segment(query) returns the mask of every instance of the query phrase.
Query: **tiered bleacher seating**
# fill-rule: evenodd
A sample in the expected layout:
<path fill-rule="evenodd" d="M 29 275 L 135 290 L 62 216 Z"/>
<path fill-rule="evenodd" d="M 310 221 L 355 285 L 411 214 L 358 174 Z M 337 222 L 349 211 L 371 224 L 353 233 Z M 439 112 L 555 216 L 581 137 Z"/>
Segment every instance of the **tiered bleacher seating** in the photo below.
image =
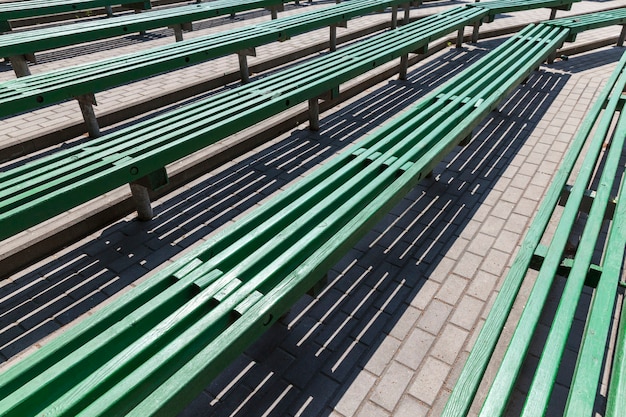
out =
<path fill-rule="evenodd" d="M 90 116 L 86 120 L 88 130 L 93 138 L 99 136 L 99 127 L 90 105 L 96 102 L 94 94 L 117 86 L 166 72 L 207 61 L 228 54 L 240 53 L 242 80 L 249 81 L 249 76 L 245 54 L 255 53 L 253 48 L 270 42 L 286 40 L 293 36 L 327 26 L 334 27 L 342 25 L 348 20 L 373 11 L 404 4 L 407 0 L 354 0 L 319 10 L 315 10 L 254 25 L 226 31 L 194 39 L 95 62 L 34 75 L 27 77 L 0 83 L 0 118 L 10 116 L 73 98 L 83 98 L 79 102 Z"/>
<path fill-rule="evenodd" d="M 173 415 L 183 407 L 222 369 L 298 300 L 300 296 L 322 279 L 327 270 L 454 147 L 465 140 L 488 113 L 571 35 L 568 27 L 546 24 L 531 25 L 438 89 L 433 91 L 404 113 L 232 225 L 190 253 L 107 306 L 99 310 L 6 371 L 0 380 L 0 413 L 9 417 L 36 414 L 64 415 Z M 246 104 L 226 103 L 249 116 L 265 117 L 265 102 L 285 106 L 305 94 L 308 83 L 297 85 L 291 96 L 281 96 L 257 83 L 258 95 L 246 96 Z M 329 63 L 334 69 L 377 65 L 383 57 L 373 56 L 373 60 L 358 59 L 353 50 L 351 55 L 337 53 Z M 178 127 L 197 131 L 200 123 L 186 117 Z M 396 54 L 408 52 L 415 46 L 401 42 Z M 139 158 L 130 168 L 143 174 Z M 213 125 L 227 126 L 226 120 L 210 119 Z M 185 109 L 202 110 L 206 101 Z M 320 72 L 320 67 L 309 62 L 310 71 Z M 323 86 L 331 90 L 336 84 L 329 80 Z M 152 151 L 142 150 L 145 161 Z M 379 43 L 377 48 L 391 53 Z"/>

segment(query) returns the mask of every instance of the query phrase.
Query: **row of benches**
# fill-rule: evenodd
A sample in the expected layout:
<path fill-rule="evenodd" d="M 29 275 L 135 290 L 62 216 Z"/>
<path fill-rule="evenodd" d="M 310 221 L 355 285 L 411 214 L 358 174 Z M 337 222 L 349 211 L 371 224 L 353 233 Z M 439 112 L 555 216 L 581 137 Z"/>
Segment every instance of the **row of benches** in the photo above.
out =
<path fill-rule="evenodd" d="M 32 75 L 27 77 L 0 83 L 0 118 L 6 117 L 78 97 L 84 113 L 88 115 L 85 119 L 91 137 L 99 137 L 99 127 L 91 106 L 96 102 L 94 94 L 120 85 L 196 64 L 229 54 L 239 54 L 242 80 L 249 81 L 249 76 L 246 58 L 247 54 L 256 55 L 254 48 L 271 42 L 286 40 L 293 36 L 327 26 L 331 27 L 331 31 L 340 25 L 345 26 L 349 19 L 389 7 L 396 8 L 407 0 L 354 0 L 333 6 L 240 28 L 217 33 L 171 45 L 162 46 L 91 63 Z"/>
<path fill-rule="evenodd" d="M 479 7 L 460 7 L 431 16 L 378 35 L 335 52 L 309 61 L 167 113 L 72 148 L 7 171 L 0 174 L 0 190 L 6 197 L 0 203 L 0 240 L 10 236 L 124 184 L 130 183 L 141 219 L 150 219 L 152 215 L 148 190 L 155 190 L 167 183 L 166 165 L 296 105 L 308 101 L 313 129 L 317 125 L 319 97 L 335 97 L 341 84 L 383 64 L 415 52 L 425 52 L 430 41 L 465 27 L 487 16 L 488 12 Z M 546 2 L 536 1 L 537 8 L 543 6 Z M 620 11 L 604 17 L 612 19 Z M 626 13 L 621 11 L 622 19 L 626 19 Z"/>
<path fill-rule="evenodd" d="M 181 41 L 183 37 L 182 33 L 183 29 L 191 31 L 193 22 L 255 9 L 264 8 L 272 10 L 272 18 L 276 19 L 278 10 L 283 8 L 283 0 L 215 0 L 207 3 L 200 3 L 155 10 L 139 14 L 122 16 L 106 19 L 100 19 L 40 29 L 35 29 L 6 34 L 0 37 L 0 56 L 5 56 L 9 58 L 15 73 L 19 77 L 30 75 L 30 70 L 27 61 L 36 62 L 35 52 L 54 49 L 134 33 L 141 33 L 153 29 L 169 27 L 174 29 L 176 41 Z"/>
<path fill-rule="evenodd" d="M 624 54 L 574 139 L 526 235 L 515 260 L 473 348 L 445 409 L 443 416 L 465 416 L 469 411 L 489 362 L 501 360 L 492 356 L 523 282 L 535 274 L 531 269 L 537 269 L 538 273 L 503 359 L 497 365 L 498 370 L 487 396 L 474 404 L 481 416 L 505 415 L 508 401 L 513 391 L 531 343 L 542 337 L 537 332 L 538 323 L 557 275 L 567 276 L 567 280 L 556 313 L 549 326 L 549 333 L 541 348 L 542 352 L 526 397 L 522 415 L 544 415 L 548 407 L 565 348 L 584 285 L 594 288 L 594 294 L 589 310 L 564 415 L 590 416 L 594 414 L 601 378 L 612 358 L 606 356 L 614 312 L 618 310 L 618 286 L 625 284 L 623 272 L 626 243 L 626 186 L 623 157 L 626 146 L 626 54 Z M 618 329 L 620 342 L 616 343 L 615 362 L 611 375 L 606 416 L 621 416 L 626 409 L 626 368 L 624 360 L 626 353 L 626 305 L 624 303 Z M 550 221 L 558 222 L 547 247 L 541 244 Z M 560 27 L 577 26 L 579 22 L 567 20 L 552 24 Z M 575 167 L 579 167 L 573 185 L 567 186 Z M 568 240 L 575 249 L 575 254 L 567 254 Z M 592 256 L 598 251 L 603 255 L 600 264 Z M 562 213 L 556 215 L 558 204 L 565 204 Z"/>
<path fill-rule="evenodd" d="M 567 27 L 547 24 L 531 25 L 441 87 L 430 93 L 407 111 L 232 225 L 198 248 L 64 333 L 6 371 L 0 380 L 0 413 L 9 417 L 42 413 L 52 415 L 173 415 L 195 397 L 217 373 L 282 315 L 304 293 L 322 279 L 327 270 L 382 216 L 430 171 L 452 149 L 471 135 L 472 130 L 510 92 L 559 47 L 572 32 Z M 380 61 L 361 62 L 350 55 L 337 53 L 332 65 L 372 65 Z M 266 101 L 285 104 L 286 98 L 262 90 L 263 85 L 259 82 L 259 93 L 264 93 Z M 580 21 L 604 16 L 610 23 L 609 15 L 579 16 Z M 267 114 L 262 100 L 257 103 L 261 118 Z M 385 49 L 382 44 L 367 43 L 372 48 Z M 190 106 L 200 111 L 205 102 Z M 318 72 L 318 67 L 310 64 L 310 72 Z M 253 118 L 254 110 L 241 110 Z"/>

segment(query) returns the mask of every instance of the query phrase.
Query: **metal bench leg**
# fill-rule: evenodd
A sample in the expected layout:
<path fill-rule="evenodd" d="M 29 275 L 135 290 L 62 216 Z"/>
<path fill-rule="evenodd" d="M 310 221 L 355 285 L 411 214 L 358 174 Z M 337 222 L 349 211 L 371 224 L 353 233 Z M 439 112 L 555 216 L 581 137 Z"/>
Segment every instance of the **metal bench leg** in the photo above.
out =
<path fill-rule="evenodd" d="M 192 31 L 193 29 L 193 24 L 190 22 L 186 22 L 188 23 L 176 24 L 168 27 L 174 30 L 175 38 L 176 42 L 179 42 L 183 40 L 183 31 Z M 142 31 L 142 34 L 145 34 L 145 31 Z"/>
<path fill-rule="evenodd" d="M 272 7 L 271 8 L 271 19 L 273 20 L 277 19 L 278 15 L 278 9 L 274 6 Z"/>
<path fill-rule="evenodd" d="M 333 25 L 330 26 L 330 36 L 329 49 L 332 53 L 336 50 L 337 44 L 337 29 L 338 27 L 347 28 L 347 21 L 342 21 L 337 24 Z"/>
<path fill-rule="evenodd" d="M 410 4 L 408 3 L 404 5 L 404 15 L 403 24 L 405 25 L 409 23 L 410 21 Z"/>
<path fill-rule="evenodd" d="M 9 60 L 15 73 L 17 77 L 21 77 L 31 75 L 30 69 L 26 57 L 23 55 L 13 56 L 9 57 Z"/>
<path fill-rule="evenodd" d="M 311 131 L 319 131 L 320 127 L 319 120 L 319 103 L 318 98 L 309 99 L 309 121 L 310 123 L 309 127 Z"/>
<path fill-rule="evenodd" d="M 174 25 L 171 26 L 171 27 L 174 31 L 175 37 L 175 41 L 178 42 L 182 41 L 183 39 L 183 34 L 182 25 L 178 24 Z"/>
<path fill-rule="evenodd" d="M 473 30 L 471 40 L 472 43 L 476 43 L 478 42 L 479 34 L 479 29 L 481 24 L 480 20 L 479 22 L 475 22 L 473 26 Z"/>
<path fill-rule="evenodd" d="M 392 12 L 391 29 L 393 29 L 397 28 L 398 16 L 398 7 L 399 6 L 395 5 L 393 6 L 392 7 Z"/>
<path fill-rule="evenodd" d="M 618 39 L 617 46 L 621 46 L 620 47 L 624 45 L 624 41 L 626 40 L 626 25 L 622 25 L 622 29 Z"/>
<path fill-rule="evenodd" d="M 100 131 L 98 123 L 97 118 L 94 111 L 93 106 L 97 105 L 94 94 L 87 94 L 80 96 L 76 97 L 78 102 L 90 137 L 95 138 L 100 136 Z"/>
<path fill-rule="evenodd" d="M 133 200 L 135 203 L 139 220 L 146 221 L 153 219 L 153 212 L 149 190 L 156 191 L 166 186 L 169 182 L 168 174 L 165 168 L 160 168 L 130 183 L 130 186 Z M 129 172 L 133 175 L 141 175 L 138 167 L 131 167 Z"/>
<path fill-rule="evenodd" d="M 113 17 L 113 12 L 112 7 L 111 5 L 107 5 L 106 7 L 105 5 L 105 9 L 108 17 Z"/>
<path fill-rule="evenodd" d="M 552 8 L 550 14 L 550 18 L 548 19 L 552 20 L 556 18 L 556 14 L 557 10 L 556 8 Z"/>
<path fill-rule="evenodd" d="M 401 56 L 399 74 L 399 80 L 405 80 L 407 79 L 408 67 L 408 60 L 409 56 L 410 55 L 406 54 Z"/>
<path fill-rule="evenodd" d="M 247 56 L 256 56 L 256 52 L 255 48 L 249 48 L 249 49 L 238 51 L 238 57 L 240 69 L 240 73 L 242 84 L 246 84 L 250 81 L 249 74 L 250 76 L 249 68 L 247 60 Z"/>
<path fill-rule="evenodd" d="M 153 219 L 153 211 L 149 194 L 148 188 L 142 185 L 135 183 L 131 183 L 130 185 L 132 197 L 136 207 L 138 215 L 138 219 L 142 221 L 147 221 Z"/>
<path fill-rule="evenodd" d="M 463 27 L 459 29 L 457 35 L 456 48 L 461 48 L 463 43 L 464 33 L 464 27 Z"/>

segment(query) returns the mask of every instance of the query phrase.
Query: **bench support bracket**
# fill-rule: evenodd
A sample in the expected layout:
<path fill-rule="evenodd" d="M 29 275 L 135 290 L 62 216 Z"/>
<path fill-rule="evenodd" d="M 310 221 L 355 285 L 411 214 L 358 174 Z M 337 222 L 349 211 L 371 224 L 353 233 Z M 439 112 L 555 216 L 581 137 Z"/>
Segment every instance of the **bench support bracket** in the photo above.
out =
<path fill-rule="evenodd" d="M 337 27 L 347 28 L 347 21 L 343 21 L 336 25 L 334 25 L 334 24 L 330 26 L 330 37 L 329 50 L 332 52 L 336 51 L 337 43 Z"/>
<path fill-rule="evenodd" d="M 179 42 L 183 40 L 183 31 L 192 31 L 193 29 L 193 25 L 191 22 L 190 22 L 178 24 L 172 25 L 168 27 L 174 30 L 175 38 L 176 42 Z"/>
<path fill-rule="evenodd" d="M 239 62 L 241 81 L 242 79 L 242 84 L 246 84 L 250 81 L 249 74 L 250 76 L 249 68 L 247 60 L 247 56 L 252 56 L 256 57 L 256 48 L 247 48 L 249 49 L 242 50 L 237 52 Z"/>
<path fill-rule="evenodd" d="M 582 213 L 589 214 L 594 199 L 596 195 L 595 191 L 590 190 L 586 190 L 583 196 L 583 198 L 578 209 Z M 604 215 L 604 220 L 611 220 L 613 219 L 617 203 L 617 197 L 611 197 L 606 208 Z M 573 186 L 567 185 L 562 192 L 558 204 L 560 206 L 565 206 L 568 200 Z"/>
<path fill-rule="evenodd" d="M 323 100 L 326 101 L 334 99 L 339 96 L 339 88 L 337 87 L 322 95 L 308 100 L 309 108 L 309 127 L 311 131 L 319 131 L 320 127 L 319 122 L 319 100 Z"/>
<path fill-rule="evenodd" d="M 130 187 L 134 203 L 135 203 L 138 215 L 138 219 L 142 221 L 147 221 L 153 219 L 153 210 L 151 205 L 150 190 L 155 191 L 161 188 L 169 183 L 169 179 L 165 167 L 153 172 L 130 183 Z M 137 168 L 130 168 L 132 170 Z"/>
<path fill-rule="evenodd" d="M 97 105 L 95 97 L 93 94 L 87 94 L 76 97 L 79 104 L 83 118 L 87 127 L 87 130 L 90 138 L 95 138 L 100 136 L 100 131 L 98 122 L 93 107 L 95 105 Z"/>
<path fill-rule="evenodd" d="M 17 55 L 9 57 L 9 60 L 15 73 L 18 78 L 26 76 L 31 75 L 30 69 L 28 65 L 29 59 L 32 63 L 34 60 L 34 55 L 32 55 L 32 59 L 25 55 Z"/>

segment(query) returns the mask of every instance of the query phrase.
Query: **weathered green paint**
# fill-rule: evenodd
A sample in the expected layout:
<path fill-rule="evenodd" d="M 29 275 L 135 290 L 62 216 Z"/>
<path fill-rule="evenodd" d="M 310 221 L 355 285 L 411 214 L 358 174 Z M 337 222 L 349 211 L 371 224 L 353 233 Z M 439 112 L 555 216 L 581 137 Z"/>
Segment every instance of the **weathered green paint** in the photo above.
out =
<path fill-rule="evenodd" d="M 75 23 L 52 27 L 4 34 L 0 39 L 0 56 L 6 56 L 21 55 L 104 39 L 118 36 L 122 36 L 145 31 L 217 17 L 239 12 L 261 8 L 267 8 L 283 4 L 283 0 L 215 0 L 213 1 L 175 7 L 141 13 Z"/>
<path fill-rule="evenodd" d="M 564 233 L 571 228 L 566 219 L 575 220 L 586 189 L 594 172 L 605 141 L 610 137 L 611 125 L 616 113 L 621 114 L 608 151 L 604 157 L 602 173 L 577 252 L 546 341 L 546 347 L 543 351 L 522 412 L 523 416 L 541 415 L 545 412 L 555 381 L 567 340 L 596 245 L 599 239 L 614 182 L 621 180 L 618 176 L 620 160 L 626 141 L 626 113 L 622 112 L 623 106 L 620 96 L 626 87 L 626 71 L 621 74 L 614 88 L 619 94 L 612 95 L 591 139 L 590 145 L 555 234 Z M 624 237 L 618 227 L 607 253 L 613 260 L 612 270 L 605 269 L 595 296 L 587 323 L 583 348 L 581 352 L 566 411 L 572 415 L 592 415 L 604 351 L 599 352 L 590 345 L 599 343 L 605 347 L 624 253 Z M 537 280 L 543 279 L 543 272 L 556 276 L 556 268 L 542 269 Z M 615 262 L 615 249 L 619 259 Z M 626 54 L 622 61 L 626 66 Z M 619 225 L 619 220 L 612 224 Z M 564 228 L 559 227 L 565 222 Z"/>
<path fill-rule="evenodd" d="M 620 417 L 626 408 L 626 296 L 622 301 L 620 323 L 618 335 L 615 347 L 615 354 L 613 360 L 613 364 L 607 400 L 607 407 L 605 417 Z"/>

